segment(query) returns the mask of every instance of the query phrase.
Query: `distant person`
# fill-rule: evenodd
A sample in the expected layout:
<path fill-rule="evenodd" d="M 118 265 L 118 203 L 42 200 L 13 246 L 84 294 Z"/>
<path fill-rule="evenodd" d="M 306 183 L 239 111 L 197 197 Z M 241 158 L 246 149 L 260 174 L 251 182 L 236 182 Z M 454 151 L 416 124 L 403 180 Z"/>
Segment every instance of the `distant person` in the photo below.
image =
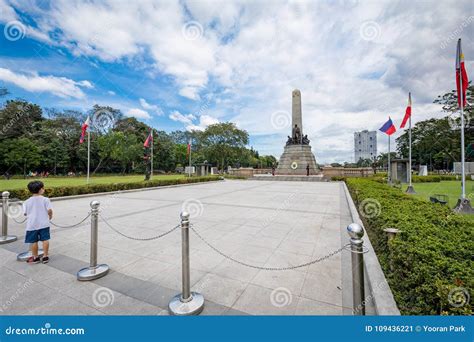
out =
<path fill-rule="evenodd" d="M 7 171 L 4 173 L 4 178 L 7 180 L 9 180 L 11 177 L 10 173 Z"/>
<path fill-rule="evenodd" d="M 306 175 L 309 176 L 310 168 L 309 164 L 307 164 L 306 169 Z"/>
<path fill-rule="evenodd" d="M 43 182 L 39 181 L 33 181 L 28 184 L 28 189 L 32 195 L 30 198 L 23 203 L 23 210 L 24 214 L 27 218 L 25 243 L 30 243 L 32 256 L 26 261 L 31 264 L 36 264 L 41 262 L 48 263 L 49 259 L 50 221 L 53 215 L 52 207 L 49 198 L 43 196 L 45 190 Z M 41 259 L 38 255 L 38 241 L 41 241 L 43 246 L 43 258 Z"/>
<path fill-rule="evenodd" d="M 272 176 L 275 176 L 275 168 L 276 167 L 272 166 Z"/>

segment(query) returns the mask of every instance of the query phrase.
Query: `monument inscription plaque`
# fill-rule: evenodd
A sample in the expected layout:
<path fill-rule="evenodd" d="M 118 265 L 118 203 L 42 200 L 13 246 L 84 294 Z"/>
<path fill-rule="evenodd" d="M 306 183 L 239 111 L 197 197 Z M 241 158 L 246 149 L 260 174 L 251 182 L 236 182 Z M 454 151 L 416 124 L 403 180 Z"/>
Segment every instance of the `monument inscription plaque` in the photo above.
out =
<path fill-rule="evenodd" d="M 303 131 L 301 96 L 301 92 L 297 89 L 292 92 L 292 119 L 291 136 L 289 136 L 283 153 L 280 158 L 278 166 L 276 170 L 276 175 L 306 175 L 308 167 L 309 166 L 309 175 L 315 175 L 320 173 L 316 163 L 315 157 L 311 150 L 310 141 Z"/>

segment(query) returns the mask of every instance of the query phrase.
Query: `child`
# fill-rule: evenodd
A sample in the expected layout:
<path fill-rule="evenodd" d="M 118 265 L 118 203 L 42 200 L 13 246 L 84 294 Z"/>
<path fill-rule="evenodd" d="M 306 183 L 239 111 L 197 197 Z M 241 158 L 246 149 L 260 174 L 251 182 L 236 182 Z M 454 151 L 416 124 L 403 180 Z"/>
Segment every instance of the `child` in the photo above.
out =
<path fill-rule="evenodd" d="M 33 181 L 28 184 L 28 189 L 33 195 L 23 203 L 23 207 L 24 215 L 27 216 L 25 243 L 30 243 L 32 255 L 27 262 L 31 264 L 38 264 L 41 260 L 38 254 L 38 241 L 42 241 L 43 247 L 43 256 L 42 260 L 43 264 L 48 263 L 49 259 L 48 255 L 50 234 L 50 220 L 52 219 L 53 213 L 51 203 L 49 199 L 43 196 L 44 190 L 44 184 L 40 181 Z"/>

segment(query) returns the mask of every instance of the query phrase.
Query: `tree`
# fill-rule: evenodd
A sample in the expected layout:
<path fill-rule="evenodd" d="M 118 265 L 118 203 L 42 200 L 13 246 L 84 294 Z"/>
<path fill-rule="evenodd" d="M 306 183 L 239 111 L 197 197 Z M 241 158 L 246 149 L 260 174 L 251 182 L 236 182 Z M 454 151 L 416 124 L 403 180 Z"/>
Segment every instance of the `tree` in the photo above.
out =
<path fill-rule="evenodd" d="M 154 158 L 154 167 L 160 170 L 169 171 L 174 171 L 176 166 L 175 145 L 170 137 L 165 131 L 159 131 L 155 133 L 153 142 Z"/>
<path fill-rule="evenodd" d="M 106 142 L 100 144 L 101 147 L 105 145 L 107 150 L 102 150 L 98 153 L 103 153 L 101 157 L 109 157 L 120 165 L 122 174 L 132 169 L 132 164 L 135 162 L 139 162 L 142 155 L 142 147 L 135 135 L 127 135 L 122 132 L 110 132 L 107 136 L 98 138 L 100 142 Z"/>
<path fill-rule="evenodd" d="M 41 108 L 37 105 L 29 103 L 25 101 L 10 100 L 6 102 L 5 107 L 0 110 L 0 140 L 17 138 L 23 135 L 31 137 L 34 131 L 38 129 L 38 123 L 43 120 Z"/>
<path fill-rule="evenodd" d="M 444 112 L 451 113 L 455 113 L 459 112 L 458 104 L 457 99 L 457 93 L 455 89 L 443 95 L 439 95 L 434 101 L 434 103 L 440 104 Z M 465 117 L 468 119 L 464 121 L 467 123 L 466 129 L 471 131 L 474 126 L 474 122 L 469 122 L 474 120 L 474 86 L 469 81 L 469 85 L 466 92 L 466 99 L 468 103 L 464 110 Z"/>
<path fill-rule="evenodd" d="M 358 162 L 357 160 L 356 166 L 359 167 L 368 167 L 372 166 L 372 165 L 374 161 L 368 158 L 364 159 L 360 158 Z"/>
<path fill-rule="evenodd" d="M 208 161 L 217 165 L 220 169 L 224 169 L 229 163 L 230 159 L 240 152 L 248 143 L 248 133 L 244 130 L 238 129 L 234 123 L 227 122 L 225 123 L 219 123 L 208 126 L 202 134 L 202 141 L 203 153 Z"/>
<path fill-rule="evenodd" d="M 5 161 L 7 165 L 11 166 L 16 167 L 23 170 L 23 174 L 26 179 L 26 172 L 28 168 L 35 167 L 39 165 L 41 161 L 41 155 L 39 149 L 32 141 L 27 138 L 21 138 L 4 142 L 4 147 L 5 145 L 7 151 L 4 155 Z"/>

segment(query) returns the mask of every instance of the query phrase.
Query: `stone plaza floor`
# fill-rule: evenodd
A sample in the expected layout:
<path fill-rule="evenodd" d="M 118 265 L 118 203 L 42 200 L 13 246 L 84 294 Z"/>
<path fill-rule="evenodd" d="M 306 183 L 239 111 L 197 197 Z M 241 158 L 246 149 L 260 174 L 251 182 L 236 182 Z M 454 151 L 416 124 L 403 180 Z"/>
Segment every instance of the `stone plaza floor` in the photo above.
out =
<path fill-rule="evenodd" d="M 301 264 L 323 256 L 340 248 L 349 241 L 344 229 L 351 221 L 343 184 L 336 182 L 313 182 L 228 180 L 224 181 L 64 200 L 53 202 L 54 214 L 53 223 L 68 225 L 78 222 L 88 214 L 90 200 L 101 201 L 101 214 L 114 228 L 128 235 L 140 238 L 151 237 L 168 230 L 180 223 L 180 212 L 184 208 L 191 213 L 191 224 L 210 244 L 235 259 L 260 267 L 283 267 Z M 90 220 L 75 228 L 60 229 L 52 227 L 50 263 L 30 265 L 16 260 L 16 254 L 29 248 L 24 242 L 24 226 L 9 219 L 9 234 L 18 235 L 18 241 L 0 246 L 0 310 L 6 315 L 44 315 L 48 314 L 69 315 L 167 315 L 167 304 L 173 296 L 181 292 L 181 233 L 178 229 L 160 239 L 148 241 L 134 241 L 119 235 L 99 220 L 99 242 L 98 261 L 109 265 L 111 269 L 108 275 L 95 281 L 83 282 L 76 281 L 76 271 L 88 265 L 90 253 Z M 204 295 L 206 302 L 203 314 L 214 315 L 339 315 L 349 313 L 344 295 L 348 290 L 342 271 L 347 260 L 345 251 L 319 263 L 292 270 L 272 271 L 250 268 L 227 259 L 210 248 L 190 231 L 191 289 Z"/>

